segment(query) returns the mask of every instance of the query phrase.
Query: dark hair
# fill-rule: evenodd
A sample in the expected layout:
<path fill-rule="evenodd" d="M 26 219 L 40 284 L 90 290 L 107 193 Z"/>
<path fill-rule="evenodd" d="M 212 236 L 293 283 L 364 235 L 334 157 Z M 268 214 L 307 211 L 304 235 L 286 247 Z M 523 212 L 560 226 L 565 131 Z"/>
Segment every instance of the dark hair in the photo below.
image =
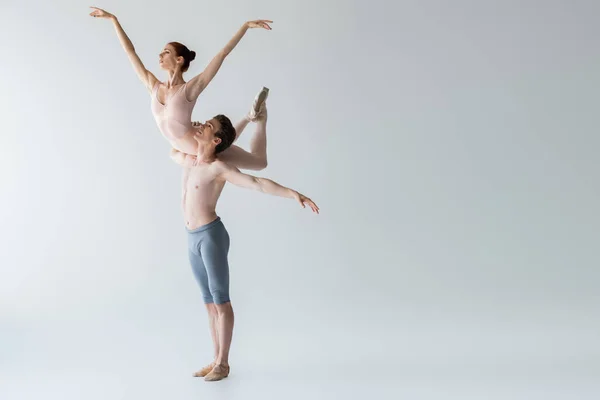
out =
<path fill-rule="evenodd" d="M 215 137 L 221 138 L 221 142 L 216 146 L 215 151 L 215 155 L 225 150 L 231 146 L 236 137 L 236 131 L 231 122 L 229 118 L 224 115 L 220 114 L 213 117 L 219 122 L 221 127 L 219 131 L 215 133 Z"/>
<path fill-rule="evenodd" d="M 190 62 L 194 60 L 196 56 L 196 51 L 191 51 L 184 45 L 178 42 L 170 42 L 169 44 L 175 48 L 176 55 L 183 57 L 184 61 L 182 68 L 183 73 L 189 69 Z"/>

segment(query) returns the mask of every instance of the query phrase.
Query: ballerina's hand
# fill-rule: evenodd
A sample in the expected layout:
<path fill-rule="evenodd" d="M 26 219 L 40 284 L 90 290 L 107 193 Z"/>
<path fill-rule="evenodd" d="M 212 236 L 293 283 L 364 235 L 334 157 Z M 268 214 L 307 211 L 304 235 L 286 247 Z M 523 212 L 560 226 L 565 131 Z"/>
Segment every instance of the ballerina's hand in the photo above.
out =
<path fill-rule="evenodd" d="M 116 17 L 114 15 L 106 11 L 99 8 L 93 7 L 89 7 L 94 10 L 89 14 L 89 15 L 93 17 L 100 18 L 104 18 L 108 19 Z"/>
<path fill-rule="evenodd" d="M 250 21 L 246 22 L 247 27 L 250 28 L 261 28 L 269 30 L 273 30 L 272 29 L 269 24 L 274 22 L 271 20 L 252 20 L 254 21 Z"/>

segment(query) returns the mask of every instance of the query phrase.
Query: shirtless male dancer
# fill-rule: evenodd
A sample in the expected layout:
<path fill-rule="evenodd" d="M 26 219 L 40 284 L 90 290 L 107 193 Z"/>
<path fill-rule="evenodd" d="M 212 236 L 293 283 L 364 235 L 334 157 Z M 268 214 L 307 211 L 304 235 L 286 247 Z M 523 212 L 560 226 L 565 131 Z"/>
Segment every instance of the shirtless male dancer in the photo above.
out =
<path fill-rule="evenodd" d="M 171 149 L 171 156 L 174 161 L 183 166 L 182 195 L 183 210 L 188 236 L 188 254 L 193 271 L 200 286 L 209 317 L 209 324 L 214 347 L 215 361 L 193 375 L 209 381 L 218 381 L 228 376 L 230 369 L 228 360 L 234 322 L 234 315 L 229 296 L 229 269 L 227 257 L 230 243 L 228 232 L 215 211 L 218 200 L 226 182 L 242 187 L 252 189 L 273 195 L 295 199 L 304 207 L 308 205 L 316 214 L 320 211 L 313 201 L 294 190 L 282 186 L 270 180 L 242 173 L 235 167 L 220 160 L 217 156 L 231 145 L 236 137 L 236 132 L 229 119 L 223 115 L 218 115 L 206 122 L 194 124 L 197 129 L 194 138 L 198 144 L 198 154 L 194 156 Z M 267 114 L 266 106 L 263 101 L 257 109 L 253 108 L 251 120 L 256 122 L 256 130 L 266 131 Z"/>

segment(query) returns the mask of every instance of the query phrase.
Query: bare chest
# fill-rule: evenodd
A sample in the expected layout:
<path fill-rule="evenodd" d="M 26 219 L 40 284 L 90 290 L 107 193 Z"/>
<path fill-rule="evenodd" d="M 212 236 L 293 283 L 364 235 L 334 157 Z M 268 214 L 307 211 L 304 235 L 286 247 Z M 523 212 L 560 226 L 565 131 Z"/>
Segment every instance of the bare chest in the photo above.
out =
<path fill-rule="evenodd" d="M 196 191 L 205 192 L 211 192 L 218 187 L 220 182 L 216 180 L 217 176 L 214 170 L 210 165 L 200 165 L 189 169 L 184 180 L 184 190 L 188 192 Z"/>

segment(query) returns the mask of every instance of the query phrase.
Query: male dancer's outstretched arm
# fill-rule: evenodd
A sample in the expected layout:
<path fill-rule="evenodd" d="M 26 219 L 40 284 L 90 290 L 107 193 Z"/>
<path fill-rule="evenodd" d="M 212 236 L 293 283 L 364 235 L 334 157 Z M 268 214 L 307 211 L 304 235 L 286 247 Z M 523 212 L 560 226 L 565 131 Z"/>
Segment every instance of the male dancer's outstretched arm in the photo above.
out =
<path fill-rule="evenodd" d="M 319 214 L 319 208 L 311 199 L 300 193 L 292 189 L 283 186 L 269 179 L 255 176 L 243 173 L 237 168 L 219 160 L 210 163 L 216 168 L 216 175 L 221 179 L 240 187 L 251 189 L 276 196 L 296 199 L 304 209 L 307 204 L 311 208 L 313 212 Z M 185 168 L 191 168 L 199 165 L 197 157 L 182 153 L 175 149 L 171 149 L 171 159 Z"/>
<path fill-rule="evenodd" d="M 311 208 L 313 212 L 319 214 L 319 208 L 311 199 L 292 189 L 283 186 L 267 178 L 256 177 L 248 174 L 242 173 L 239 169 L 221 161 L 215 161 L 220 177 L 226 181 L 240 187 L 256 190 L 264 193 L 282 197 L 296 199 L 304 209 L 307 204 Z"/>

